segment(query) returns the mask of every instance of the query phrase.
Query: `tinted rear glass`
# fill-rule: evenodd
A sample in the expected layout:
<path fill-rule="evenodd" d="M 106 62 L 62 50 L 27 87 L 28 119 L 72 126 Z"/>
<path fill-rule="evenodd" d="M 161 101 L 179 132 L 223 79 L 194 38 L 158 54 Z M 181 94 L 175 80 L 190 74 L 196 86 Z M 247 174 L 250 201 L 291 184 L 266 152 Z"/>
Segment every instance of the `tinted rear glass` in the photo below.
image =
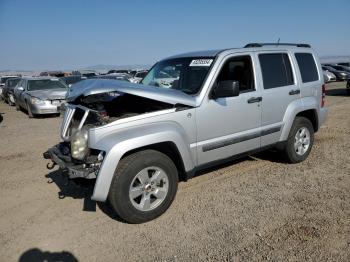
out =
<path fill-rule="evenodd" d="M 311 53 L 296 53 L 295 56 L 298 64 L 302 79 L 302 82 L 305 83 L 315 81 L 319 80 L 317 68 L 315 62 L 315 61 Z"/>
<path fill-rule="evenodd" d="M 268 89 L 273 88 L 285 86 L 292 85 L 294 84 L 293 75 L 289 58 L 287 54 L 283 53 L 275 53 L 271 54 L 260 54 L 259 57 L 263 79 L 264 89 Z"/>

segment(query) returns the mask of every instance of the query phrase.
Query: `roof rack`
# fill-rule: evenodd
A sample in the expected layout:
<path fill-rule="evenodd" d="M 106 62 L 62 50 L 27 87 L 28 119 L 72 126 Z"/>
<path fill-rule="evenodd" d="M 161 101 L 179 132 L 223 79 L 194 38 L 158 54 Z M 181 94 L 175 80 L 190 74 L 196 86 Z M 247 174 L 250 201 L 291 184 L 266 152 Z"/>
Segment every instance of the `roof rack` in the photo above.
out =
<path fill-rule="evenodd" d="M 298 43 L 250 43 L 246 45 L 245 44 L 244 48 L 258 47 L 269 46 L 292 46 L 301 47 L 310 48 L 312 47 L 308 44 Z"/>

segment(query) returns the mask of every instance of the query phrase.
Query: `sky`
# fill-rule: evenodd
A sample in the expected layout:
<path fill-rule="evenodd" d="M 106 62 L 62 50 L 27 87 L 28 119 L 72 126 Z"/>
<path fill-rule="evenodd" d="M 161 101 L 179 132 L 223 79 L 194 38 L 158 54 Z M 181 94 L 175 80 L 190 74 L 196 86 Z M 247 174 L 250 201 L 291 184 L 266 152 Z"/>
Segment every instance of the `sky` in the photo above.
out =
<path fill-rule="evenodd" d="M 250 42 L 276 42 L 280 37 L 280 42 L 297 42 L 310 43 L 320 56 L 341 55 L 350 55 L 350 41 L 349 20 L 350 0 L 321 1 L 317 0 L 247 0 L 243 1 L 207 0 L 151 0 L 147 1 L 69 0 L 50 1 L 36 0 L 0 0 L 0 70 L 46 70 L 73 69 L 102 64 L 107 65 L 121 65 L 144 64 L 151 65 L 160 59 L 176 54 L 190 51 L 236 47 L 240 47 Z"/>

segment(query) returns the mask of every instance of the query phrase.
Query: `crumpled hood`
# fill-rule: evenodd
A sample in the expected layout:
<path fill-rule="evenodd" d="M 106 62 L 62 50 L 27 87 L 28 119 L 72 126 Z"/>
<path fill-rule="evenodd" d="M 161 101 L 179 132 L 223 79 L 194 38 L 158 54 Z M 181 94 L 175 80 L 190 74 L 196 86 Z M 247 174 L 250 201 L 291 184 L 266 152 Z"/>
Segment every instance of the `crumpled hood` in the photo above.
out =
<path fill-rule="evenodd" d="M 87 80 L 81 81 L 76 84 L 72 85 L 69 89 L 67 97 L 67 102 L 72 102 L 79 97 L 111 92 L 117 91 L 118 92 L 130 94 L 155 100 L 175 105 L 176 104 L 181 104 L 193 107 L 197 106 L 196 105 L 196 99 L 192 96 L 186 94 L 178 90 L 164 88 L 160 88 L 146 85 L 139 84 L 123 81 L 118 80 L 102 79 L 89 79 Z"/>
<path fill-rule="evenodd" d="M 39 99 L 44 100 L 64 100 L 66 96 L 67 92 L 67 90 L 65 89 L 53 89 L 51 90 L 42 90 L 28 91 L 28 94 Z"/>

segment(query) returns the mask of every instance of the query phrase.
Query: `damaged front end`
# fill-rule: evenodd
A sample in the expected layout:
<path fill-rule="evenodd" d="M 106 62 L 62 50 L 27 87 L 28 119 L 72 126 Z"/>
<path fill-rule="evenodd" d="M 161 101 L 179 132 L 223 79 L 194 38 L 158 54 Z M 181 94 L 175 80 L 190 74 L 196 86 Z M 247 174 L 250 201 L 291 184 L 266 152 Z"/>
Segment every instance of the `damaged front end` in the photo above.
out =
<path fill-rule="evenodd" d="M 70 151 L 69 143 L 63 142 L 49 149 L 43 154 L 44 158 L 52 161 L 52 163 L 47 164 L 47 168 L 50 170 L 54 168 L 57 164 L 63 172 L 67 174 L 69 179 L 81 178 L 88 179 L 96 179 L 101 164 L 103 159 L 103 153 L 101 150 L 97 155 L 97 152 L 92 153 L 83 160 L 79 160 L 72 158 Z"/>
<path fill-rule="evenodd" d="M 81 93 L 74 91 L 74 98 L 67 97 L 68 104 L 64 105 L 64 117 L 61 126 L 61 137 L 63 142 L 51 148 L 44 153 L 44 158 L 53 161 L 47 167 L 50 169 L 57 165 L 61 169 L 67 173 L 70 179 L 80 178 L 91 179 L 97 178 L 99 170 L 106 152 L 92 148 L 89 142 L 94 134 L 90 131 L 97 127 L 100 127 L 121 119 L 135 117 L 144 114 L 171 109 L 175 110 L 178 108 L 191 107 L 182 103 L 174 103 L 165 97 L 173 98 L 173 96 L 163 94 L 163 101 L 152 99 L 147 90 L 143 89 L 142 94 L 135 91 L 116 88 L 114 91 L 112 88 L 106 90 L 90 91 L 86 94 L 86 89 L 83 88 Z M 94 85 L 99 82 L 93 81 Z M 180 97 L 184 97 L 181 92 Z M 152 89 L 150 93 L 155 92 Z M 87 80 L 87 84 L 91 83 Z M 101 80 L 105 83 L 105 80 Z"/>
<path fill-rule="evenodd" d="M 63 142 L 49 149 L 43 154 L 44 158 L 52 161 L 52 163 L 47 165 L 47 169 L 53 169 L 56 165 L 67 174 L 69 179 L 81 178 L 88 179 L 96 179 L 101 164 L 103 160 L 104 152 L 102 151 L 89 148 L 88 139 L 88 132 L 90 128 L 104 124 L 106 121 L 103 115 L 94 110 L 78 105 L 65 104 L 63 123 L 61 125 L 61 137 Z"/>

